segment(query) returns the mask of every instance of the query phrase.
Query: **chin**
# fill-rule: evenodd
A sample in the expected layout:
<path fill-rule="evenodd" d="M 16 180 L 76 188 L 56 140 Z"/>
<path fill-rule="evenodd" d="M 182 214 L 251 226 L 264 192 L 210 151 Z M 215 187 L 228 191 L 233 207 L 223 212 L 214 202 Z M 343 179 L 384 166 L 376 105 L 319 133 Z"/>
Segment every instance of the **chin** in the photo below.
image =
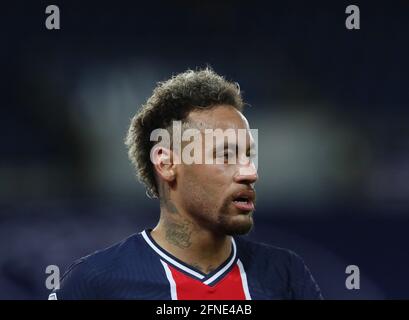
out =
<path fill-rule="evenodd" d="M 253 227 L 253 221 L 252 214 L 248 214 L 250 215 L 235 217 L 230 217 L 226 219 L 222 219 L 221 223 L 221 227 L 225 234 L 228 235 L 232 236 L 239 235 L 244 235 L 249 233 Z"/>

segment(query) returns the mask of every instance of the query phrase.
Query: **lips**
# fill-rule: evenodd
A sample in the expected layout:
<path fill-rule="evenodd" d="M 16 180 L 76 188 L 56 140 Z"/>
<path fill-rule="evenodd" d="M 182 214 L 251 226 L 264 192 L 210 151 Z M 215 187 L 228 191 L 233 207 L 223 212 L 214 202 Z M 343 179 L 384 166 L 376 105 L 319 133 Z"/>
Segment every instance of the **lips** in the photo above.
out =
<path fill-rule="evenodd" d="M 245 211 L 251 211 L 255 210 L 254 199 L 255 201 L 255 192 L 252 190 L 244 190 L 246 191 L 241 191 L 235 194 L 233 198 L 233 205 L 240 210 Z"/>

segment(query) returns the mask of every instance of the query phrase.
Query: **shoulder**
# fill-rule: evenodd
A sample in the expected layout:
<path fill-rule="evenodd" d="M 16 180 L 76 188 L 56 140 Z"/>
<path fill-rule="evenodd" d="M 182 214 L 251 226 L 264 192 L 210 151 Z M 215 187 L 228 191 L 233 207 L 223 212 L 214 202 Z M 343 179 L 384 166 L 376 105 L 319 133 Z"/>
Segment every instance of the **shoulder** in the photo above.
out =
<path fill-rule="evenodd" d="M 261 259 L 277 265 L 283 264 L 286 265 L 290 265 L 294 260 L 298 261 L 302 260 L 294 251 L 284 248 L 264 243 L 258 242 L 253 241 L 243 237 L 236 237 L 235 240 L 239 251 L 247 257 L 245 258 Z"/>
<path fill-rule="evenodd" d="M 128 261 L 138 260 L 139 256 L 144 255 L 141 246 L 141 238 L 140 234 L 133 234 L 125 239 L 106 248 L 94 252 L 75 261 L 67 270 L 66 274 L 68 274 L 75 269 L 81 269 L 85 272 L 90 270 L 95 275 L 107 272 L 125 260 Z M 65 275 L 61 278 L 64 279 Z"/>
<path fill-rule="evenodd" d="M 240 252 L 240 259 L 244 259 L 243 263 L 251 270 L 256 270 L 257 273 L 265 275 L 265 279 L 276 283 L 280 283 L 284 290 L 288 292 L 288 297 L 292 299 L 322 299 L 320 290 L 303 259 L 298 254 L 291 250 L 263 243 L 255 242 L 242 237 L 235 238 L 238 249 Z"/>
<path fill-rule="evenodd" d="M 88 255 L 78 259 L 71 264 L 61 278 L 59 289 L 53 292 L 58 299 L 97 299 L 103 288 L 104 284 L 108 282 L 118 275 L 126 273 L 126 268 L 132 268 L 143 260 L 143 256 L 147 254 L 143 248 L 140 234 L 133 234 L 124 240 L 104 249 L 96 251 Z"/>

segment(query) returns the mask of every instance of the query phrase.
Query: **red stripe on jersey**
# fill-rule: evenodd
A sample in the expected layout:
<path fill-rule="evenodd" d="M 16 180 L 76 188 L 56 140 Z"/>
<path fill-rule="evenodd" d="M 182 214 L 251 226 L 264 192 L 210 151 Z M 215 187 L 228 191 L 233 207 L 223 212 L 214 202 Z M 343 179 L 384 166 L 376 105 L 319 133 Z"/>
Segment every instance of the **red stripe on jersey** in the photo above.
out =
<path fill-rule="evenodd" d="M 246 298 L 243 288 L 243 284 L 239 268 L 237 264 L 217 283 L 213 286 L 211 286 L 204 284 L 199 280 L 193 278 L 179 271 L 175 268 L 168 264 L 168 266 L 171 272 L 176 285 L 177 296 L 178 300 L 245 300 Z"/>

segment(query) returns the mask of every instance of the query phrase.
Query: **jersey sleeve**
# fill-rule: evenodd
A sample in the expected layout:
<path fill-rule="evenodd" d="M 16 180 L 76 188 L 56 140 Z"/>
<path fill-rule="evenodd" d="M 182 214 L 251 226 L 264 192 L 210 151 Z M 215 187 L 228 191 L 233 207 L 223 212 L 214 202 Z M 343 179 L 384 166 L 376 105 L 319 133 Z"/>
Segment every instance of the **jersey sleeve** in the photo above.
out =
<path fill-rule="evenodd" d="M 303 300 L 322 300 L 323 298 L 321 291 L 308 268 L 301 257 L 300 257 L 295 253 L 291 251 L 291 262 L 290 267 L 291 271 L 290 282 L 290 288 L 292 299 Z"/>
<path fill-rule="evenodd" d="M 49 295 L 48 300 L 73 300 L 94 299 L 98 299 L 97 292 L 96 274 L 93 270 L 85 260 L 80 259 L 72 264 L 65 273 L 61 279 L 60 288 L 55 290 Z"/>

